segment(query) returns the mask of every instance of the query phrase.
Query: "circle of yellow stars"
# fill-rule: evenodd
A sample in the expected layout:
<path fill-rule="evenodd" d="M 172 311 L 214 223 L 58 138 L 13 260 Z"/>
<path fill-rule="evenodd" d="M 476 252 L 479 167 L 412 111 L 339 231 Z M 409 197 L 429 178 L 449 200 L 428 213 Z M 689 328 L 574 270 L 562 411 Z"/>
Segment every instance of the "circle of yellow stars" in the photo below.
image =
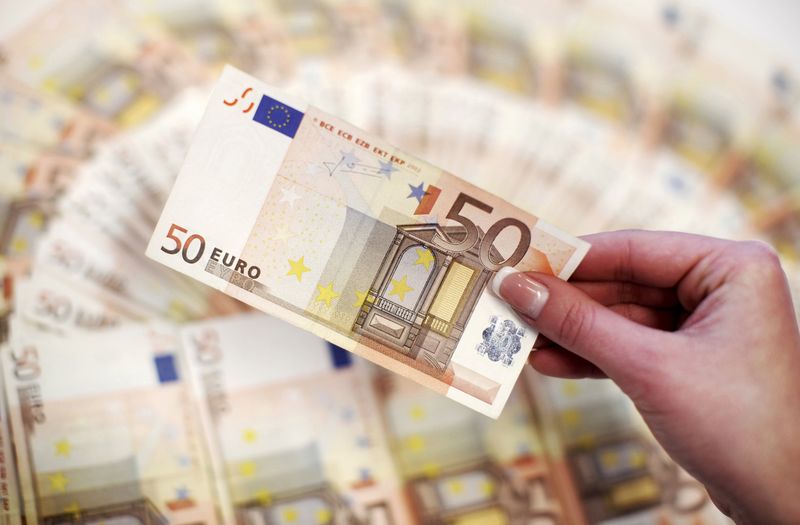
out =
<path fill-rule="evenodd" d="M 291 119 L 291 116 L 287 108 L 283 105 L 272 105 L 267 112 L 266 117 L 269 123 L 270 127 L 277 128 L 283 128 L 287 126 Z M 282 111 L 285 117 L 282 123 L 277 123 L 272 119 L 272 115 L 274 111 Z"/>

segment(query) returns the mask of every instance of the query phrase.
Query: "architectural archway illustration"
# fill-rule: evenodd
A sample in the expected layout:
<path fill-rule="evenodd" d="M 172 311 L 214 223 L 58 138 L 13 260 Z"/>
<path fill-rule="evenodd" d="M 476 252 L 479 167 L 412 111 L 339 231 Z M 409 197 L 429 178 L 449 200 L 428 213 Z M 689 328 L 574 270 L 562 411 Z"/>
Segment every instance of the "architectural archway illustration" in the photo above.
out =
<path fill-rule="evenodd" d="M 400 352 L 406 356 L 425 363 L 441 374 L 445 371 L 477 301 L 493 272 L 489 270 L 481 263 L 477 246 L 465 252 L 452 252 L 437 245 L 435 239 L 439 237 L 454 243 L 462 240 L 466 234 L 461 226 L 445 227 L 436 224 L 397 225 L 396 234 L 375 277 L 354 325 L 354 331 Z M 501 261 L 501 256 L 494 248 L 490 256 Z"/>

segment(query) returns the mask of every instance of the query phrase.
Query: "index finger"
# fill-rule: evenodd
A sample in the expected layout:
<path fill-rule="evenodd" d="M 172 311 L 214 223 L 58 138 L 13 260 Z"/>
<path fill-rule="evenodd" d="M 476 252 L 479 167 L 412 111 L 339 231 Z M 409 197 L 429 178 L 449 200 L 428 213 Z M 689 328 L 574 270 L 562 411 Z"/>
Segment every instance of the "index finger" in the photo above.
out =
<path fill-rule="evenodd" d="M 620 281 L 665 288 L 674 286 L 702 259 L 718 250 L 731 241 L 699 235 L 675 232 L 653 232 L 641 230 L 623 230 L 589 235 L 581 237 L 591 244 L 591 248 L 572 276 L 572 280 L 585 281 Z"/>

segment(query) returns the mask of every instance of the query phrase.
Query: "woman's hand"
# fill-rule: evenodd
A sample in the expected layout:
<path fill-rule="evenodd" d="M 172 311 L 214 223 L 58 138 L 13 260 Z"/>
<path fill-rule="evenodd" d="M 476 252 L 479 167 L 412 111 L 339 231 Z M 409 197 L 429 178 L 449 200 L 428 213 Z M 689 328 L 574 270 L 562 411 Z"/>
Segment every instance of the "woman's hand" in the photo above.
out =
<path fill-rule="evenodd" d="M 569 284 L 545 274 L 501 271 L 494 282 L 495 290 L 541 332 L 529 361 L 541 373 L 562 377 L 610 377 L 629 395 L 660 443 L 674 459 L 705 485 L 716 504 L 739 523 L 800 523 L 800 336 L 786 279 L 774 250 L 760 242 L 736 242 L 687 234 L 623 231 L 586 236 L 592 247 Z"/>

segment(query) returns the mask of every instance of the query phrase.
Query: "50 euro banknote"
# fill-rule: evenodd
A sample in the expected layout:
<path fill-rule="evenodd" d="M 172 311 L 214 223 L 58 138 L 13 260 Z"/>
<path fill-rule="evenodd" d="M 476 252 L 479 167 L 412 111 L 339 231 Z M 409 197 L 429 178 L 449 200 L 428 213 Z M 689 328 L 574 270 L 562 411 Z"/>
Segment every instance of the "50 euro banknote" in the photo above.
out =
<path fill-rule="evenodd" d="M 280 92 L 234 68 L 226 67 L 214 91 L 147 249 L 148 256 L 274 316 L 287 321 L 491 417 L 499 416 L 538 334 L 490 290 L 491 278 L 503 266 L 546 272 L 567 279 L 588 250 L 588 244 L 562 232 L 534 216 L 339 119 Z"/>

